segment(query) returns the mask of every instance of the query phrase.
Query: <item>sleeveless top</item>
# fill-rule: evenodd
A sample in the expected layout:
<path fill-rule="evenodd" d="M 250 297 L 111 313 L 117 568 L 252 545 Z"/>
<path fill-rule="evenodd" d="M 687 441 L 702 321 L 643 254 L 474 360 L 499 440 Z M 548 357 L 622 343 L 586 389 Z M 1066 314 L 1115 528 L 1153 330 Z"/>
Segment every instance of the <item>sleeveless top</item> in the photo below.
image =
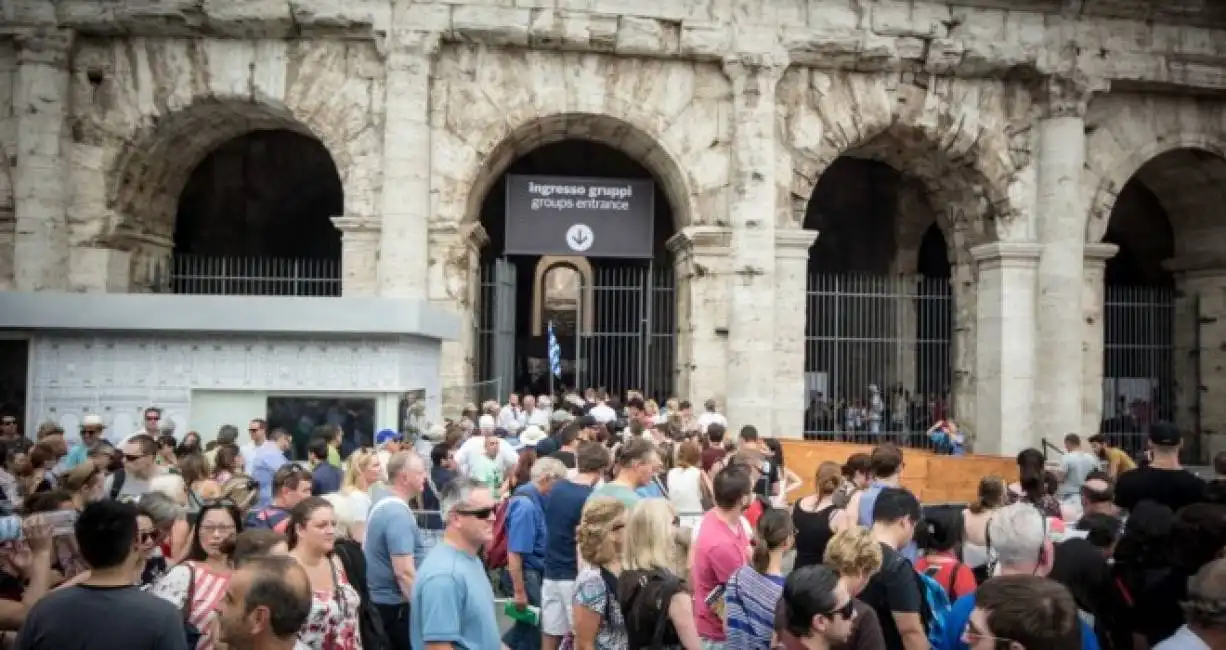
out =
<path fill-rule="evenodd" d="M 700 517 L 704 511 L 702 506 L 701 471 L 697 466 L 687 468 L 673 468 L 668 471 L 666 478 L 668 497 L 679 515 L 683 517 Z"/>
<path fill-rule="evenodd" d="M 829 522 L 838 508 L 832 504 L 815 511 L 804 510 L 800 505 L 803 500 L 796 502 L 792 510 L 792 518 L 796 530 L 794 544 L 796 552 L 793 568 L 822 564 L 825 550 L 834 533 Z"/>

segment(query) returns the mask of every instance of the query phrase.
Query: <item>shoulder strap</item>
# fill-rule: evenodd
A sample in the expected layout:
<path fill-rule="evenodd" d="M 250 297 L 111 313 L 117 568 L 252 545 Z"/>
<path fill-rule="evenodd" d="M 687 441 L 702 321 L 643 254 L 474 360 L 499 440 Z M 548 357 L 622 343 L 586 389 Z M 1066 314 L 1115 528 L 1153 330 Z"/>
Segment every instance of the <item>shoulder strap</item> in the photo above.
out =
<path fill-rule="evenodd" d="M 191 561 L 187 561 L 182 564 L 188 569 L 188 585 L 181 611 L 184 622 L 189 622 L 195 594 L 195 570 Z"/>
<path fill-rule="evenodd" d="M 664 638 L 669 624 L 671 620 L 668 614 L 672 599 L 680 589 L 680 580 L 666 572 L 659 572 L 664 583 L 661 589 L 661 609 L 652 638 L 650 648 L 655 649 L 663 648 Z"/>
<path fill-rule="evenodd" d="M 948 582 L 947 589 L 951 601 L 957 597 L 955 590 L 955 584 L 959 570 L 964 566 L 961 562 L 957 562 L 953 565 Z"/>
<path fill-rule="evenodd" d="M 330 554 L 327 558 L 333 583 L 333 597 L 341 611 L 343 617 L 347 617 L 347 605 L 341 594 L 340 585 L 340 575 L 337 570 L 336 563 L 336 558 Z"/>
<path fill-rule="evenodd" d="M 114 500 L 118 498 L 124 484 L 126 477 L 126 472 L 124 468 L 121 468 L 112 474 L 112 484 L 110 494 L 111 499 Z"/>

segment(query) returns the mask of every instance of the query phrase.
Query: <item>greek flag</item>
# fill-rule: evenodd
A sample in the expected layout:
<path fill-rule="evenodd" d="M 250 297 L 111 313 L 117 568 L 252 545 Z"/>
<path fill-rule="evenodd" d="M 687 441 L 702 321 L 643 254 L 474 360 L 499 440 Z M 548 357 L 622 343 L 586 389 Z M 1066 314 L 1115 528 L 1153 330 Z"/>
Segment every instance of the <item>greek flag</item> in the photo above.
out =
<path fill-rule="evenodd" d="M 553 376 L 561 378 L 561 351 L 560 346 L 555 335 L 552 320 L 548 324 L 548 354 L 550 369 Z"/>

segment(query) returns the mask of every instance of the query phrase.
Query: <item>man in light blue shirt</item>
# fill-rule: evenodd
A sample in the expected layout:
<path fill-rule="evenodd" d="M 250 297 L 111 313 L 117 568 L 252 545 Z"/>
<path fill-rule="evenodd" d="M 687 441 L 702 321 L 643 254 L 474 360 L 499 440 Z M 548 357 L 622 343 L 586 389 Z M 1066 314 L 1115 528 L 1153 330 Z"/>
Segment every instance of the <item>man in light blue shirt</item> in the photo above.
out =
<path fill-rule="evenodd" d="M 409 629 L 410 601 L 418 567 L 424 561 L 425 547 L 415 516 L 408 504 L 423 492 L 426 471 L 423 460 L 411 451 L 401 451 L 391 456 L 388 462 L 388 482 L 385 495 L 374 504 L 367 518 L 364 546 L 367 569 L 367 584 L 371 601 L 379 612 L 385 631 L 393 648 L 407 648 L 409 643 Z"/>
<path fill-rule="evenodd" d="M 82 419 L 80 431 L 81 440 L 72 445 L 67 456 L 61 461 L 61 465 L 64 470 L 70 470 L 86 461 L 90 452 L 102 437 L 105 426 L 101 417 L 90 413 Z"/>
<path fill-rule="evenodd" d="M 496 503 L 489 488 L 468 479 L 457 479 L 443 507 L 447 526 L 442 541 L 434 548 L 421 566 L 414 584 L 411 632 L 412 650 L 426 650 L 428 645 L 449 645 L 456 650 L 495 650 L 502 647 L 492 588 L 481 560 L 477 554 L 480 547 L 492 541 Z"/>
<path fill-rule="evenodd" d="M 291 441 L 289 434 L 281 428 L 272 430 L 267 443 L 255 449 L 253 458 L 248 461 L 251 476 L 259 485 L 259 499 L 255 507 L 262 508 L 272 503 L 273 479 L 278 469 L 288 462 L 286 455 Z"/>

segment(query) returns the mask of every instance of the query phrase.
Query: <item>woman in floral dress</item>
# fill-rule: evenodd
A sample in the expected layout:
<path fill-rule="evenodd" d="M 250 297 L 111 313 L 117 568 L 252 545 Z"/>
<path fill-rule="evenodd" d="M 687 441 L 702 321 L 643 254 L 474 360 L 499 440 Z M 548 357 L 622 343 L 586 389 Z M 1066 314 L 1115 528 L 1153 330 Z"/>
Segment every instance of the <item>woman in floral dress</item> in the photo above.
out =
<path fill-rule="evenodd" d="M 311 583 L 312 601 L 310 613 L 298 636 L 298 648 L 313 650 L 362 650 L 359 626 L 360 597 L 356 589 L 349 583 L 340 561 L 332 555 L 337 533 L 337 517 L 332 505 L 322 497 L 311 497 L 298 504 L 291 512 L 287 529 L 287 540 L 291 556 L 295 558 L 305 570 Z"/>

